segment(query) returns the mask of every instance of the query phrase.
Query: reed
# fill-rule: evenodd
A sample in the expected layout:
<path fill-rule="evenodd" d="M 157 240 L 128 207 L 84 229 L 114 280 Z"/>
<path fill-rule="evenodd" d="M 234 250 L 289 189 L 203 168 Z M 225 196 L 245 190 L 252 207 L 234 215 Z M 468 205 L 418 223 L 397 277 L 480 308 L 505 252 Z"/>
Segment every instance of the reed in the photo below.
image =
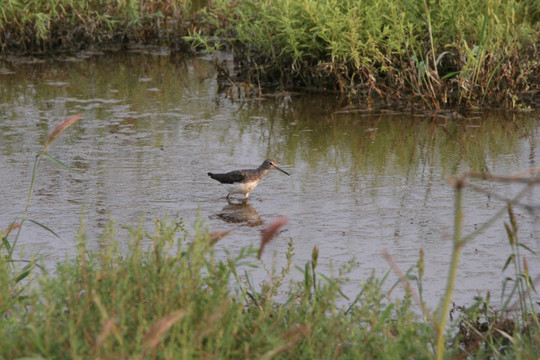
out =
<path fill-rule="evenodd" d="M 69 170 L 74 171 L 57 159 L 46 154 L 48 148 L 64 131 L 75 123 L 83 114 L 78 114 L 67 119 L 58 124 L 48 136 L 42 152 L 36 155 L 30 182 L 30 185 L 26 201 L 26 205 L 22 215 L 20 221 L 14 221 L 2 232 L 2 240 L 0 244 L 0 254 L 4 252 L 3 256 L 5 260 L 4 266 L 11 265 L 10 271 L 7 272 L 8 276 L 13 276 L 8 283 L 8 287 L 14 295 L 15 300 L 22 292 L 25 287 L 21 287 L 21 282 L 32 272 L 32 268 L 37 265 L 33 260 L 23 260 L 14 258 L 14 251 L 17 247 L 23 225 L 27 221 L 39 226 L 56 236 L 53 230 L 36 220 L 28 219 L 28 213 L 35 183 L 37 178 L 39 166 L 42 159 L 49 160 Z M 16 230 L 16 233 L 12 242 L 8 240 L 9 235 Z M 21 269 L 19 269 L 14 265 L 17 263 L 23 263 L 27 264 Z"/>
<path fill-rule="evenodd" d="M 480 235 L 487 228 L 491 226 L 508 211 L 511 224 L 505 223 L 505 227 L 512 251 L 503 267 L 503 272 L 511 262 L 514 266 L 515 278 L 506 278 L 505 283 L 509 280 L 515 284 L 508 295 L 503 292 L 502 297 L 506 296 L 501 312 L 509 311 L 508 303 L 514 299 L 517 292 L 520 317 L 516 318 L 515 322 L 496 316 L 488 316 L 491 320 L 490 331 L 481 336 L 483 340 L 497 356 L 501 355 L 493 340 L 493 333 L 497 331 L 507 339 L 515 343 L 512 335 L 508 334 L 508 329 L 501 326 L 511 324 L 512 331 L 528 331 L 530 335 L 536 336 L 540 324 L 538 321 L 537 306 L 531 294 L 536 291 L 533 281 L 529 273 L 526 258 L 520 256 L 520 246 L 535 255 L 534 251 L 519 242 L 517 222 L 511 204 L 522 206 L 527 209 L 531 209 L 532 204 L 522 203 L 523 199 L 539 182 L 540 167 L 528 171 L 506 176 L 500 176 L 484 173 L 464 173 L 450 180 L 454 187 L 456 195 L 455 204 L 455 216 L 452 259 L 450 263 L 445 295 L 440 302 L 435 328 L 437 336 L 436 347 L 436 359 L 443 359 L 446 347 L 446 326 L 450 308 L 452 295 L 456 279 L 456 274 L 459 267 L 459 257 L 463 247 Z M 470 188 L 476 191 L 486 192 L 483 188 L 470 182 L 471 178 L 478 178 L 490 181 L 509 183 L 522 183 L 523 187 L 519 193 L 511 198 L 505 199 L 496 194 L 489 194 L 505 202 L 509 205 L 503 207 L 474 231 L 464 237 L 463 233 L 462 219 L 464 215 L 462 203 L 464 189 Z M 472 329 L 477 330 L 474 326 L 468 326 Z"/>
<path fill-rule="evenodd" d="M 0 2 L 0 37 L 1 51 L 35 52 L 46 53 L 62 50 L 76 51 L 85 49 L 93 45 L 102 46 L 116 45 L 120 46 L 130 43 L 147 43 L 182 48 L 184 44 L 180 37 L 186 34 L 184 22 L 191 16 L 193 6 L 197 7 L 200 1 L 182 0 L 93 0 L 89 1 L 77 0 L 7 0 Z"/>
<path fill-rule="evenodd" d="M 352 102 L 370 102 L 375 98 L 383 99 L 388 105 L 435 109 L 458 107 L 476 108 L 493 106 L 517 109 L 524 108 L 534 100 L 540 90 L 540 61 L 538 57 L 538 41 L 540 37 L 539 4 L 534 0 L 488 1 L 444 0 L 439 1 L 395 0 L 388 1 L 322 0 L 292 1 L 288 0 L 256 1 L 213 0 L 208 2 L 203 0 L 91 0 L 5 0 L 0 3 L 0 51 L 28 54 L 47 54 L 59 51 L 75 51 L 96 48 L 121 48 L 140 44 L 165 46 L 175 51 L 188 51 L 188 43 L 211 53 L 224 47 L 233 52 L 240 72 L 233 76 L 220 66 L 220 71 L 228 86 L 244 89 L 246 94 L 260 96 L 264 87 L 339 92 L 347 94 Z"/>
<path fill-rule="evenodd" d="M 200 13 L 203 19 L 187 38 L 206 51 L 213 51 L 225 45 L 234 52 L 237 62 L 243 70 L 239 79 L 255 85 L 264 84 L 278 85 L 284 88 L 298 88 L 337 91 L 349 94 L 352 99 L 363 99 L 367 96 L 380 96 L 389 103 L 418 103 L 418 106 L 437 109 L 454 106 L 478 107 L 497 104 L 516 108 L 524 99 L 538 92 L 538 68 L 537 45 L 540 32 L 537 3 L 522 1 L 485 1 L 472 3 L 464 0 L 422 1 L 393 1 L 381 2 L 370 0 L 360 2 L 351 0 L 296 1 L 278 0 L 263 2 L 252 0 L 241 2 L 226 0 L 216 0 Z"/>
<path fill-rule="evenodd" d="M 25 288 L 25 298 L 3 310 L 0 332 L 4 340 L 0 352 L 2 359 L 30 356 L 65 358 L 104 357 L 109 358 L 188 357 L 197 358 L 213 356 L 224 358 L 312 358 L 316 353 L 319 358 L 354 357 L 372 357 L 382 354 L 395 357 L 406 348 L 421 357 L 428 358 L 429 327 L 416 321 L 406 299 L 388 303 L 381 289 L 382 283 L 374 278 L 365 280 L 362 292 L 347 313 L 337 304 L 342 295 L 341 289 L 351 265 L 339 270 L 337 277 L 323 277 L 317 273 L 317 249 L 313 253 L 312 260 L 301 271 L 305 272 L 301 280 L 292 282 L 287 294 L 280 287 L 280 296 L 286 295 L 284 301 L 275 301 L 276 289 L 289 272 L 276 276 L 265 286 L 254 285 L 248 276 L 235 278 L 234 273 L 246 263 L 254 265 L 256 250 L 252 249 L 223 260 L 214 259 L 212 241 L 201 222 L 196 226 L 195 235 L 187 234 L 177 222 L 164 219 L 157 222 L 151 233 L 140 226 L 130 228 L 130 251 L 121 253 L 117 242 L 111 237 L 117 224 L 108 223 L 103 239 L 105 244 L 97 253 L 88 249 L 84 222 L 78 232 L 78 255 L 58 265 L 53 276 L 47 272 L 35 278 L 35 286 Z M 239 297 L 231 293 L 234 278 Z"/>

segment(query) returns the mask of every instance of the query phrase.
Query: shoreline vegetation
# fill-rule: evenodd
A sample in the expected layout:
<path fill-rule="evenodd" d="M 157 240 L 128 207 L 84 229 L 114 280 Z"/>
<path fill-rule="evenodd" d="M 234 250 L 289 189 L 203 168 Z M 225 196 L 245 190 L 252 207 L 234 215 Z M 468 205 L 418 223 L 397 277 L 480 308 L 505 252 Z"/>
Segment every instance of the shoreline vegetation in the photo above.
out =
<path fill-rule="evenodd" d="M 0 2 L 0 51 L 4 54 L 40 55 L 42 56 L 53 55 L 60 52 L 75 52 L 95 48 L 122 48 L 139 44 L 167 46 L 176 51 L 188 51 L 189 47 L 181 37 L 186 35 L 189 21 L 199 5 L 196 0 L 44 0 L 7 0 Z"/>
<path fill-rule="evenodd" d="M 184 52 L 192 47 L 210 54 L 222 50 L 234 54 L 235 68 L 230 69 L 216 61 L 222 83 L 249 96 L 257 96 L 267 89 L 275 89 L 343 93 L 353 104 L 364 102 L 369 106 L 375 103 L 388 107 L 405 107 L 436 110 L 451 108 L 475 109 L 489 107 L 513 109 L 523 109 L 540 104 L 540 2 L 534 0 L 510 1 L 489 0 L 477 2 L 462 0 L 394 0 L 383 2 L 372 0 L 302 0 L 243 1 L 221 0 L 201 1 L 179 0 L 28 0 L 7 0 L 0 3 L 0 42 L 2 55 L 13 53 L 45 56 L 61 51 L 76 51 L 115 47 L 121 49 L 136 45 L 157 45 Z"/>
<path fill-rule="evenodd" d="M 389 276 L 365 278 L 355 297 L 347 297 L 341 290 L 347 281 L 355 259 L 328 276 L 318 271 L 319 249 L 314 246 L 311 258 L 303 267 L 294 265 L 294 241 L 289 239 L 285 265 L 280 269 L 260 261 L 265 247 L 289 221 L 282 217 L 270 222 L 262 232 L 259 248 L 249 247 L 217 260 L 213 247 L 232 232 L 228 230 L 209 232 L 200 220 L 190 233 L 181 219 L 155 219 L 153 231 L 140 225 L 129 227 L 111 221 L 104 227 L 97 250 L 90 250 L 88 244 L 96 239 L 88 239 L 83 216 L 75 235 L 77 255 L 57 264 L 54 273 L 44 267 L 42 257 L 18 258 L 21 229 L 27 226 L 39 226 L 55 235 L 49 227 L 28 217 L 34 185 L 44 163 L 75 171 L 47 153 L 48 147 L 83 116 L 79 114 L 60 122 L 47 137 L 42 151 L 36 155 L 24 212 L 19 221 L 2 227 L 0 247 L 0 359 L 65 359 L 175 359 L 179 358 L 266 359 L 466 359 L 536 359 L 540 350 L 540 318 L 536 288 L 540 279 L 529 273 L 527 258 L 533 251 L 521 242 L 514 207 L 534 209 L 526 200 L 538 182 L 540 168 L 505 176 L 471 172 L 455 176 L 450 182 L 455 194 L 453 246 L 445 290 L 436 309 L 428 309 L 423 302 L 424 255 L 420 249 L 416 266 L 404 272 L 387 252 L 385 256 L 391 269 L 400 279 L 389 291 L 382 291 Z M 450 306 L 461 251 L 486 229 L 506 216 L 505 229 L 509 243 L 501 308 L 491 306 L 489 292 L 469 307 Z M 491 193 L 507 204 L 493 210 L 493 215 L 469 234 L 462 231 L 462 200 L 468 191 L 489 192 L 490 181 L 523 187 L 514 197 L 506 199 Z M 265 267 L 268 279 L 255 285 L 247 269 L 254 266 Z M 403 285 L 406 294 L 390 296 L 394 287 Z M 118 228 L 126 229 L 128 238 L 118 239 Z M 290 279 L 290 274 L 295 271 L 301 274 L 299 280 Z"/>

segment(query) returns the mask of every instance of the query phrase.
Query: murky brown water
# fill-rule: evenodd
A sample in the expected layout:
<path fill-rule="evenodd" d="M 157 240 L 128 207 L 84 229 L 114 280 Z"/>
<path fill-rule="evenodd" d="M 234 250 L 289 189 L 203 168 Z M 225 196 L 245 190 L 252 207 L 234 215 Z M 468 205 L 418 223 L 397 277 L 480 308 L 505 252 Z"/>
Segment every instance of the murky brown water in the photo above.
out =
<path fill-rule="evenodd" d="M 49 153 L 82 173 L 76 175 L 47 162 L 41 166 L 29 217 L 50 227 L 60 235 L 60 240 L 38 226 L 27 223 L 20 239 L 28 254 L 43 253 L 50 265 L 75 251 L 74 235 L 84 206 L 90 243 L 97 248 L 102 227 L 110 217 L 123 224 L 135 225 L 144 213 L 149 227 L 154 217 L 182 218 L 191 229 L 199 213 L 212 231 L 236 227 L 235 231 L 217 244 L 217 255 L 233 254 L 249 244 L 258 245 L 260 229 L 279 214 L 291 219 L 284 232 L 268 246 L 263 257 L 269 266 L 276 251 L 278 264 L 283 264 L 288 238 L 295 239 L 295 264 L 302 266 L 310 259 L 313 246 L 320 247 L 320 270 L 327 274 L 355 256 L 356 262 L 346 293 L 353 295 L 374 268 L 380 277 L 390 268 L 380 254 L 386 248 L 404 270 L 416 263 L 420 247 L 425 250 L 425 296 L 432 307 L 443 292 L 450 258 L 454 193 L 447 181 L 448 176 L 464 170 L 485 170 L 503 175 L 536 166 L 539 112 L 513 114 L 500 111 L 468 118 L 431 117 L 384 111 L 368 112 L 350 108 L 337 98 L 311 95 L 279 94 L 261 99 L 234 99 L 219 93 L 211 63 L 203 59 L 184 59 L 164 54 L 131 54 L 94 57 L 87 59 L 3 65 L 0 69 L 0 225 L 2 229 L 22 215 L 28 191 L 34 156 L 41 150 L 47 133 L 60 121 L 79 112 L 85 116 L 52 146 Z M 504 275 L 501 271 L 510 251 L 503 224 L 505 217 L 464 248 L 454 301 L 469 305 L 473 296 L 490 290 L 497 303 Z M 268 157 L 275 158 L 292 176 L 270 172 L 244 205 L 226 203 L 226 191 L 205 173 L 255 167 Z M 468 191 L 465 198 L 465 233 L 470 232 L 497 211 L 503 203 L 484 194 Z M 517 209 L 521 240 L 534 250 L 540 250 L 537 214 Z M 489 183 L 484 188 L 507 197 L 517 192 L 520 186 Z M 539 257 L 527 255 L 533 277 L 540 274 Z M 540 205 L 540 197 L 537 191 L 529 193 L 527 202 Z M 263 269 L 254 269 L 253 276 L 259 280 L 265 277 Z"/>

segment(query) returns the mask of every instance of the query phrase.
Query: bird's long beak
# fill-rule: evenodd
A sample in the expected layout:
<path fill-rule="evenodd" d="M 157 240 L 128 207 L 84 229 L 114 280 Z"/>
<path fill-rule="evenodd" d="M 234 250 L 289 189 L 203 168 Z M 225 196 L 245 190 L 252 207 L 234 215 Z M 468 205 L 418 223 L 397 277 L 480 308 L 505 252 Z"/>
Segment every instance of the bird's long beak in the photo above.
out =
<path fill-rule="evenodd" d="M 290 176 L 290 174 L 282 169 L 276 166 L 275 167 L 276 169 L 280 171 L 289 176 Z"/>

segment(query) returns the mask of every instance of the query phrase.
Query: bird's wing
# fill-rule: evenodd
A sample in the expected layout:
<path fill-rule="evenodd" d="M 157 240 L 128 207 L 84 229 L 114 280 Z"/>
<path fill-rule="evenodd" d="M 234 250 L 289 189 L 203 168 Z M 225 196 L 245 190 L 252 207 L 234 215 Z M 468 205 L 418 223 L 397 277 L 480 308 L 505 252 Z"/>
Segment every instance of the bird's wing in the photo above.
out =
<path fill-rule="evenodd" d="M 216 180 L 222 183 L 229 184 L 235 183 L 237 182 L 241 182 L 246 179 L 245 178 L 245 174 L 244 176 L 240 171 L 233 171 L 231 172 L 222 174 L 218 174 L 210 173 L 208 174 L 211 178 Z"/>

